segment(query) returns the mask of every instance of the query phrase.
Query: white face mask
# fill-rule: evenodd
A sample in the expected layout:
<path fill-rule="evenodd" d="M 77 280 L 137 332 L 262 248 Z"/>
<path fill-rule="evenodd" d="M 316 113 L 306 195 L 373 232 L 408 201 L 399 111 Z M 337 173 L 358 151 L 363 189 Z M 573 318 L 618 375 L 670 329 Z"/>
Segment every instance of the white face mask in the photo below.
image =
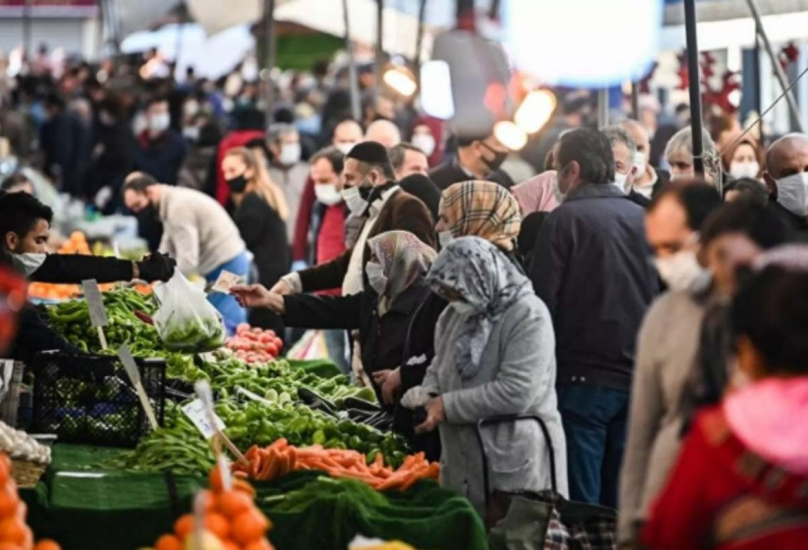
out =
<path fill-rule="evenodd" d="M 417 134 L 412 137 L 412 145 L 420 149 L 427 157 L 431 156 L 435 149 L 436 145 L 435 139 L 432 135 L 428 134 Z"/>
<path fill-rule="evenodd" d="M 285 144 L 282 144 L 278 161 L 283 165 L 288 166 L 296 164 L 300 160 L 301 154 L 301 147 L 300 143 L 289 143 Z"/>
<path fill-rule="evenodd" d="M 341 195 L 352 214 L 356 215 L 360 215 L 367 209 L 368 205 L 367 201 L 361 197 L 359 187 L 354 186 L 342 190 Z"/>
<path fill-rule="evenodd" d="M 365 269 L 368 279 L 370 285 L 379 296 L 383 295 L 387 287 L 388 280 L 387 276 L 383 274 L 382 266 L 376 262 L 369 261 L 366 265 Z"/>
<path fill-rule="evenodd" d="M 696 279 L 703 275 L 705 271 L 698 262 L 694 251 L 690 250 L 682 250 L 666 258 L 655 258 L 655 265 L 662 279 L 671 290 L 676 291 L 680 291 L 689 289 Z"/>
<path fill-rule="evenodd" d="M 619 188 L 620 190 L 625 192 L 628 175 L 615 172 L 615 179 L 614 183 L 615 187 Z"/>
<path fill-rule="evenodd" d="M 476 308 L 468 302 L 462 301 L 452 301 L 450 304 L 453 309 L 459 314 L 463 316 L 468 316 L 472 315 L 476 313 Z"/>
<path fill-rule="evenodd" d="M 327 206 L 331 206 L 340 203 L 343 199 L 335 184 L 315 184 L 315 194 L 318 201 Z"/>
<path fill-rule="evenodd" d="M 639 178 L 645 173 L 647 166 L 647 158 L 645 153 L 641 152 L 637 152 L 635 156 L 634 165 L 637 169 L 636 173 L 636 177 Z"/>
<path fill-rule="evenodd" d="M 12 253 L 11 255 L 16 271 L 17 271 L 27 277 L 36 271 L 46 259 L 46 253 L 30 253 L 16 254 Z"/>
<path fill-rule="evenodd" d="M 344 154 L 347 155 L 356 144 L 357 143 L 351 142 L 341 142 L 343 143 L 338 143 L 334 146 L 338 149 Z"/>
<path fill-rule="evenodd" d="M 148 127 L 150 131 L 155 134 L 164 132 L 169 128 L 170 124 L 170 115 L 167 113 L 160 113 L 155 115 L 150 116 L 148 120 Z"/>
<path fill-rule="evenodd" d="M 808 173 L 799 173 L 776 180 L 776 185 L 778 193 L 777 199 L 777 203 L 790 212 L 795 215 L 805 217 L 808 213 Z"/>
<path fill-rule="evenodd" d="M 438 236 L 441 249 L 445 248 L 454 238 L 452 232 L 447 230 L 448 231 L 442 231 L 438 233 Z"/>
<path fill-rule="evenodd" d="M 760 165 L 756 160 L 751 162 L 732 162 L 730 166 L 729 172 L 731 176 L 737 179 L 744 178 L 756 178 L 760 169 Z"/>
<path fill-rule="evenodd" d="M 200 127 L 196 126 L 188 126 L 183 129 L 183 136 L 190 141 L 195 142 L 199 139 L 200 131 Z"/>

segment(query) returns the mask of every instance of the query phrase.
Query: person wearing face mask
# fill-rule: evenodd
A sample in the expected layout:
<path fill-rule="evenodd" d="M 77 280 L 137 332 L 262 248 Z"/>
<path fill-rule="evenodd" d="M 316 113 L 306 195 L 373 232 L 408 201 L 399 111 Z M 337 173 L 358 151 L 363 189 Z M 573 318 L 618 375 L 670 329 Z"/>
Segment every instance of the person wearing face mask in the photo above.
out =
<path fill-rule="evenodd" d="M 187 145 L 182 136 L 170 128 L 171 119 L 168 102 L 164 97 L 154 96 L 148 100 L 145 106 L 146 128 L 138 137 L 140 147 L 136 163 L 136 169 L 150 174 L 158 180 L 168 185 L 176 185 L 178 181 L 178 174 L 187 153 Z"/>
<path fill-rule="evenodd" d="M 127 118 L 125 108 L 120 97 L 110 91 L 98 104 L 99 111 L 96 132 L 96 143 L 86 182 L 87 196 L 92 198 L 95 207 L 104 214 L 116 212 L 120 204 L 120 189 L 126 176 L 134 169 L 138 150 L 138 144 Z"/>
<path fill-rule="evenodd" d="M 195 127 L 198 131 L 198 135 L 191 145 L 189 152 L 180 171 L 178 185 L 204 192 L 214 198 L 216 191 L 216 185 L 215 176 L 217 172 L 217 148 L 222 139 L 222 133 L 218 124 L 208 116 L 203 115 L 194 121 Z"/>
<path fill-rule="evenodd" d="M 356 294 L 364 289 L 364 267 L 368 260 L 366 245 L 368 239 L 385 232 L 394 230 L 409 231 L 429 246 L 436 247 L 436 236 L 431 216 L 423 202 L 400 189 L 393 180 L 394 175 L 386 149 L 379 143 L 366 141 L 355 146 L 346 157 L 342 173 L 343 187 L 341 195 L 351 213 L 346 229 L 347 250 L 338 257 L 327 263 L 286 275 L 271 289 L 276 293 L 285 294 L 326 290 L 341 288 L 343 295 Z"/>
<path fill-rule="evenodd" d="M 299 132 L 292 124 L 276 123 L 270 126 L 267 132 L 266 143 L 271 155 L 270 159 L 269 176 L 283 192 L 289 209 L 289 216 L 286 220 L 289 243 L 293 241 L 295 229 L 295 224 L 309 173 L 308 165 L 301 161 L 301 148 Z"/>
<path fill-rule="evenodd" d="M 445 150 L 443 139 L 443 121 L 429 116 L 420 116 L 415 119 L 410 142 L 421 150 L 427 155 L 430 168 L 436 166 L 442 161 Z"/>
<path fill-rule="evenodd" d="M 721 158 L 724 172 L 736 180 L 747 178 L 762 181 L 762 153 L 758 144 L 752 137 L 744 137 L 742 140 L 731 147 L 723 151 Z"/>
<path fill-rule="evenodd" d="M 637 193 L 650 200 L 666 186 L 670 179 L 670 173 L 664 170 L 655 169 L 650 163 L 649 158 L 651 149 L 648 132 L 643 125 L 636 121 L 630 119 L 620 123 L 618 126 L 627 132 L 636 145 L 637 152 L 635 156 L 635 171 L 630 187 L 631 191 Z"/>
<path fill-rule="evenodd" d="M 547 306 L 554 322 L 557 341 L 558 374 L 557 387 L 560 409 L 566 433 L 571 499 L 616 507 L 618 475 L 623 452 L 636 334 L 646 310 L 658 291 L 658 278 L 648 261 L 649 249 L 645 239 L 642 208 L 631 202 L 625 192 L 614 187 L 615 161 L 608 138 L 599 131 L 576 128 L 560 138 L 557 154 L 559 190 L 567 198 L 548 217 L 542 226 L 535 248 L 529 274 L 537 294 Z"/>
<path fill-rule="evenodd" d="M 331 144 L 341 151 L 343 154 L 347 154 L 353 146 L 364 140 L 364 133 L 359 123 L 352 119 L 347 119 L 338 123 L 334 128 L 331 140 Z"/>
<path fill-rule="evenodd" d="M 126 178 L 123 188 L 123 199 L 126 207 L 136 215 L 139 223 L 145 220 L 156 220 L 162 223 L 163 229 L 159 250 L 176 258 L 177 268 L 187 277 L 197 275 L 204 277 L 208 284 L 213 284 L 224 270 L 246 279 L 250 270 L 250 262 L 246 252 L 246 247 L 237 227 L 224 209 L 210 196 L 192 189 L 160 184 L 150 175 L 139 172 L 134 172 Z M 246 315 L 231 296 L 220 293 L 210 293 L 207 300 L 221 313 L 228 331 L 233 334 L 238 324 L 246 321 Z"/>
<path fill-rule="evenodd" d="M 91 152 L 91 139 L 89 131 L 76 115 L 67 109 L 65 99 L 55 92 L 47 95 L 44 101 L 47 118 L 41 126 L 39 133 L 39 146 L 42 156 L 44 171 L 53 181 L 59 190 L 75 197 L 82 197 L 86 193 L 83 187 Z"/>
<path fill-rule="evenodd" d="M 565 442 L 554 386 L 556 375 L 555 342 L 551 316 L 546 307 L 533 291 L 530 282 L 494 244 L 477 237 L 463 237 L 452 242 L 441 251 L 427 277 L 429 287 L 451 304 L 440 317 L 435 328 L 435 355 L 421 384 L 404 393 L 401 404 L 408 408 L 426 407 L 427 419 L 415 428 L 416 433 L 429 433 L 439 429 L 442 444 L 441 465 L 441 484 L 460 493 L 470 500 L 482 517 L 487 517 L 482 479 L 482 458 L 476 430 L 477 421 L 508 415 L 536 415 L 545 423 L 553 447 L 558 490 L 563 496 L 568 494 Z M 482 442 L 487 456 L 494 501 L 497 491 L 539 491 L 550 486 L 550 468 L 547 446 L 538 424 L 532 420 L 497 424 L 482 431 Z"/>
<path fill-rule="evenodd" d="M 733 336 L 734 359 L 739 373 L 738 383 L 717 402 L 701 410 L 695 419 L 663 489 L 654 504 L 640 540 L 643 547 L 664 550 L 700 548 L 765 550 L 808 547 L 808 499 L 805 490 L 808 473 L 808 436 L 804 419 L 808 411 L 808 319 L 805 314 L 808 304 L 808 271 L 808 255 L 802 246 L 787 251 L 786 257 L 773 262 L 761 258 L 748 282 L 743 285 L 731 303 L 729 321 Z M 800 265 L 789 265 L 788 259 L 797 260 Z"/>
<path fill-rule="evenodd" d="M 457 137 L 457 143 L 458 147 L 456 157 L 438 166 L 430 171 L 428 175 L 439 188 L 443 190 L 456 183 L 471 180 L 494 181 L 509 190 L 514 184 L 513 180 L 504 172 L 499 169 L 509 153 L 508 149 L 492 134 L 484 137 Z"/>
<path fill-rule="evenodd" d="M 681 434 L 698 406 L 722 393 L 728 377 L 729 352 L 725 319 L 727 303 L 735 292 L 736 284 L 735 268 L 740 264 L 749 262 L 763 250 L 779 245 L 786 240 L 787 230 L 781 221 L 763 206 L 744 201 L 721 205 L 713 189 L 704 184 L 670 188 L 658 196 L 647 216 L 647 232 L 658 254 L 657 263 L 671 261 L 671 267 L 660 270 L 671 281 L 679 281 L 655 301 L 644 319 L 638 338 L 626 451 L 621 472 L 619 540 L 626 544 L 636 542 L 651 505 L 661 489 L 680 448 Z M 685 247 L 672 254 L 670 248 L 677 241 Z M 698 263 L 697 256 L 705 260 L 706 269 Z M 701 236 L 697 243 L 693 236 L 697 231 Z M 680 231 L 673 231 L 677 223 Z"/>
<path fill-rule="evenodd" d="M 0 236 L 4 253 L 8 256 L 14 269 L 31 281 L 61 284 L 77 284 L 86 279 L 95 279 L 100 283 L 137 280 L 156 281 L 167 281 L 173 273 L 175 264 L 173 260 L 160 254 L 155 254 L 139 262 L 93 256 L 69 254 L 48 254 L 47 247 L 53 213 L 51 209 L 27 193 L 13 193 L 0 196 Z"/>
<path fill-rule="evenodd" d="M 234 209 L 232 217 L 247 248 L 253 255 L 253 264 L 258 272 L 258 281 L 262 284 L 272 284 L 288 271 L 291 264 L 290 250 L 287 244 L 285 219 L 288 214 L 288 210 L 283 193 L 274 184 L 269 177 L 264 166 L 248 148 L 236 148 L 228 151 L 222 163 L 222 168 L 231 193 Z M 284 334 L 284 327 L 278 316 L 266 310 L 259 309 L 249 311 L 248 322 L 253 326 L 273 330 L 280 335 Z"/>
<path fill-rule="evenodd" d="M 766 163 L 767 169 L 763 176 L 771 197 L 769 203 L 770 207 L 786 221 L 801 241 L 808 241 L 808 137 L 802 134 L 789 134 L 775 141 L 768 149 L 766 155 Z"/>
<path fill-rule="evenodd" d="M 335 147 L 329 147 L 316 153 L 311 160 L 311 175 L 315 191 L 316 201 L 314 206 L 310 225 L 311 233 L 308 240 L 310 244 L 307 259 L 309 265 L 321 265 L 339 257 L 345 250 L 345 234 L 344 225 L 349 211 L 343 200 L 341 192 L 342 186 L 340 179 L 344 164 L 344 156 L 340 150 Z M 340 295 L 335 289 L 334 294 Z"/>
<path fill-rule="evenodd" d="M 695 177 L 693 159 L 692 130 L 688 127 L 680 130 L 673 135 L 665 146 L 664 157 L 670 167 L 671 181 L 683 179 L 691 179 Z M 704 165 L 705 171 L 704 177 L 707 181 L 711 182 L 718 188 L 720 165 L 715 144 L 707 131 L 703 129 L 702 133 Z"/>
<path fill-rule="evenodd" d="M 383 380 L 401 364 L 404 341 L 409 331 L 411 315 L 415 309 L 431 292 L 424 279 L 436 255 L 435 251 L 411 233 L 404 231 L 388 231 L 367 240 L 369 259 L 364 269 L 368 284 L 362 292 L 346 296 L 280 295 L 260 285 L 234 287 L 230 290 L 244 307 L 268 308 L 282 315 L 287 326 L 306 328 L 358 330 L 364 371 L 371 381 L 379 402 L 391 411 L 401 395 L 383 391 Z"/>
<path fill-rule="evenodd" d="M 388 152 L 395 174 L 396 180 L 399 181 L 412 174 L 416 174 L 427 175 L 429 168 L 427 156 L 422 150 L 411 144 L 403 142 L 389 148 Z"/>
<path fill-rule="evenodd" d="M 633 185 L 635 174 L 637 173 L 636 160 L 638 154 L 636 145 L 630 135 L 624 130 L 617 126 L 612 126 L 602 129 L 604 133 L 610 141 L 615 162 L 615 186 L 626 193 L 630 200 L 641 207 L 645 208 L 650 204 L 650 200 L 640 193 L 634 190 Z"/>

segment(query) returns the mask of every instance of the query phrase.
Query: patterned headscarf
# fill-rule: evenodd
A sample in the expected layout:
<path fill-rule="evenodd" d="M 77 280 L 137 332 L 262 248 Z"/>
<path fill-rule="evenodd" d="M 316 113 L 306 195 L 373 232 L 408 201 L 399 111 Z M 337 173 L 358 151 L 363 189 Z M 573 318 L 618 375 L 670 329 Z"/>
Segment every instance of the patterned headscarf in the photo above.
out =
<path fill-rule="evenodd" d="M 496 183 L 473 180 L 454 184 L 443 191 L 439 210 L 442 222 L 455 238 L 467 236 L 478 236 L 508 251 L 514 249 L 514 242 L 519 232 L 521 221 L 520 206 L 509 191 Z"/>
<path fill-rule="evenodd" d="M 381 315 L 387 312 L 394 299 L 406 290 L 416 281 L 427 273 L 437 254 L 432 248 L 422 242 L 412 233 L 405 231 L 388 231 L 368 240 L 368 246 L 382 267 L 382 271 L 388 280 L 386 290 L 380 298 L 379 311 Z"/>
<path fill-rule="evenodd" d="M 447 298 L 447 290 L 457 293 L 474 308 L 474 312 L 465 318 L 455 345 L 455 362 L 460 375 L 466 379 L 474 377 L 480 369 L 480 360 L 487 344 L 494 324 L 514 302 L 534 292 L 531 283 L 499 249 L 491 243 L 478 237 L 464 237 L 452 241 L 439 254 L 427 276 L 427 281 L 434 292 Z"/>

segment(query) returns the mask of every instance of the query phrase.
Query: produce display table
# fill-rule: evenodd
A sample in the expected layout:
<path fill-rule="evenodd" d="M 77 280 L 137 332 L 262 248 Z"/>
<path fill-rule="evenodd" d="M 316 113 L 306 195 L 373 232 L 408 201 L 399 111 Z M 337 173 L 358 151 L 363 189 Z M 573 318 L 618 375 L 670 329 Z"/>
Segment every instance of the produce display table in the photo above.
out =
<path fill-rule="evenodd" d="M 193 493 L 206 484 L 204 479 L 186 476 L 175 477 L 173 500 L 165 474 L 134 474 L 122 472 L 90 470 L 86 467 L 108 458 L 120 451 L 93 447 L 58 444 L 54 447 L 53 462 L 44 479 L 34 488 L 19 491 L 29 508 L 29 523 L 39 537 L 50 537 L 60 541 L 64 550 L 86 550 L 91 547 L 109 550 L 131 550 L 152 545 L 161 534 L 171 531 L 174 518 L 190 510 Z M 482 550 L 487 548 L 482 522 L 468 501 L 430 481 L 422 481 L 406 493 L 386 493 L 386 503 L 370 505 L 347 499 L 325 499 L 291 511 L 275 512 L 273 508 L 283 495 L 300 488 L 321 474 L 309 471 L 292 473 L 272 483 L 258 483 L 256 503 L 273 521 L 274 527 L 268 536 L 277 549 L 344 550 L 355 534 L 403 540 L 419 548 L 458 550 Z"/>

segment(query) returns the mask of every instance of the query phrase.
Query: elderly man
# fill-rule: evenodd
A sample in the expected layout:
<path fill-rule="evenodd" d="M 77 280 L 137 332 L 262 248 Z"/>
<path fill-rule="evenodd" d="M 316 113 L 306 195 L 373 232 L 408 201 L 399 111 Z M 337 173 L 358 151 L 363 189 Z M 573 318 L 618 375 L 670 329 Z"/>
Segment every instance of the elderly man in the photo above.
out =
<path fill-rule="evenodd" d="M 295 228 L 295 223 L 308 176 L 309 170 L 308 165 L 300 160 L 301 156 L 301 147 L 299 134 L 295 127 L 289 124 L 281 123 L 271 124 L 267 132 L 266 143 L 271 155 L 270 161 L 269 174 L 273 182 L 283 190 L 289 210 L 289 215 L 286 221 L 289 243 L 293 243 Z"/>
<path fill-rule="evenodd" d="M 397 145 L 401 142 L 401 137 L 399 129 L 393 122 L 385 119 L 379 119 L 368 125 L 365 137 L 365 141 L 374 141 L 380 143 L 388 149 Z"/>
<path fill-rule="evenodd" d="M 808 137 L 802 134 L 795 133 L 784 136 L 773 143 L 767 151 L 766 158 L 767 169 L 764 173 L 764 179 L 769 190 L 771 198 L 768 206 L 773 209 L 785 220 L 795 233 L 797 238 L 802 241 L 808 241 Z"/>
<path fill-rule="evenodd" d="M 618 126 L 604 128 L 603 132 L 609 140 L 615 160 L 615 185 L 626 193 L 630 200 L 645 208 L 650 204 L 650 199 L 634 190 L 633 184 L 637 170 L 637 162 L 638 152 L 636 144 L 629 134 Z"/>
<path fill-rule="evenodd" d="M 471 136 L 458 138 L 458 148 L 456 157 L 436 167 L 430 171 L 429 176 L 438 187 L 443 190 L 456 183 L 469 180 L 481 180 L 492 181 L 499 184 L 509 190 L 515 183 L 500 167 L 509 154 L 509 150 L 492 134 L 480 136 Z"/>
<path fill-rule="evenodd" d="M 408 176 L 414 174 L 418 174 L 427 175 L 429 168 L 428 159 L 426 154 L 416 146 L 403 142 L 389 149 L 389 154 L 391 163 L 395 172 L 396 180 L 399 181 Z"/>
<path fill-rule="evenodd" d="M 649 161 L 650 149 L 648 134 L 645 128 L 638 122 L 634 120 L 627 120 L 617 125 L 629 135 L 636 145 L 637 152 L 635 162 L 636 169 L 630 189 L 650 200 L 668 183 L 670 176 L 668 172 L 655 170 Z"/>
<path fill-rule="evenodd" d="M 561 137 L 557 154 L 559 191 L 566 196 L 563 203 L 550 214 L 541 229 L 534 251 L 529 273 L 537 293 L 547 306 L 554 320 L 558 366 L 557 391 L 568 448 L 570 495 L 572 499 L 614 507 L 617 503 L 618 475 L 623 453 L 636 335 L 645 312 L 658 290 L 657 276 L 648 261 L 649 249 L 645 239 L 643 209 L 628 200 L 625 193 L 613 186 L 615 161 L 609 141 L 601 132 L 587 129 L 575 129 Z"/>
<path fill-rule="evenodd" d="M 355 121 L 351 119 L 346 119 L 337 124 L 334 128 L 331 143 L 340 150 L 343 154 L 347 154 L 353 146 L 364 140 L 364 134 L 360 125 Z"/>

